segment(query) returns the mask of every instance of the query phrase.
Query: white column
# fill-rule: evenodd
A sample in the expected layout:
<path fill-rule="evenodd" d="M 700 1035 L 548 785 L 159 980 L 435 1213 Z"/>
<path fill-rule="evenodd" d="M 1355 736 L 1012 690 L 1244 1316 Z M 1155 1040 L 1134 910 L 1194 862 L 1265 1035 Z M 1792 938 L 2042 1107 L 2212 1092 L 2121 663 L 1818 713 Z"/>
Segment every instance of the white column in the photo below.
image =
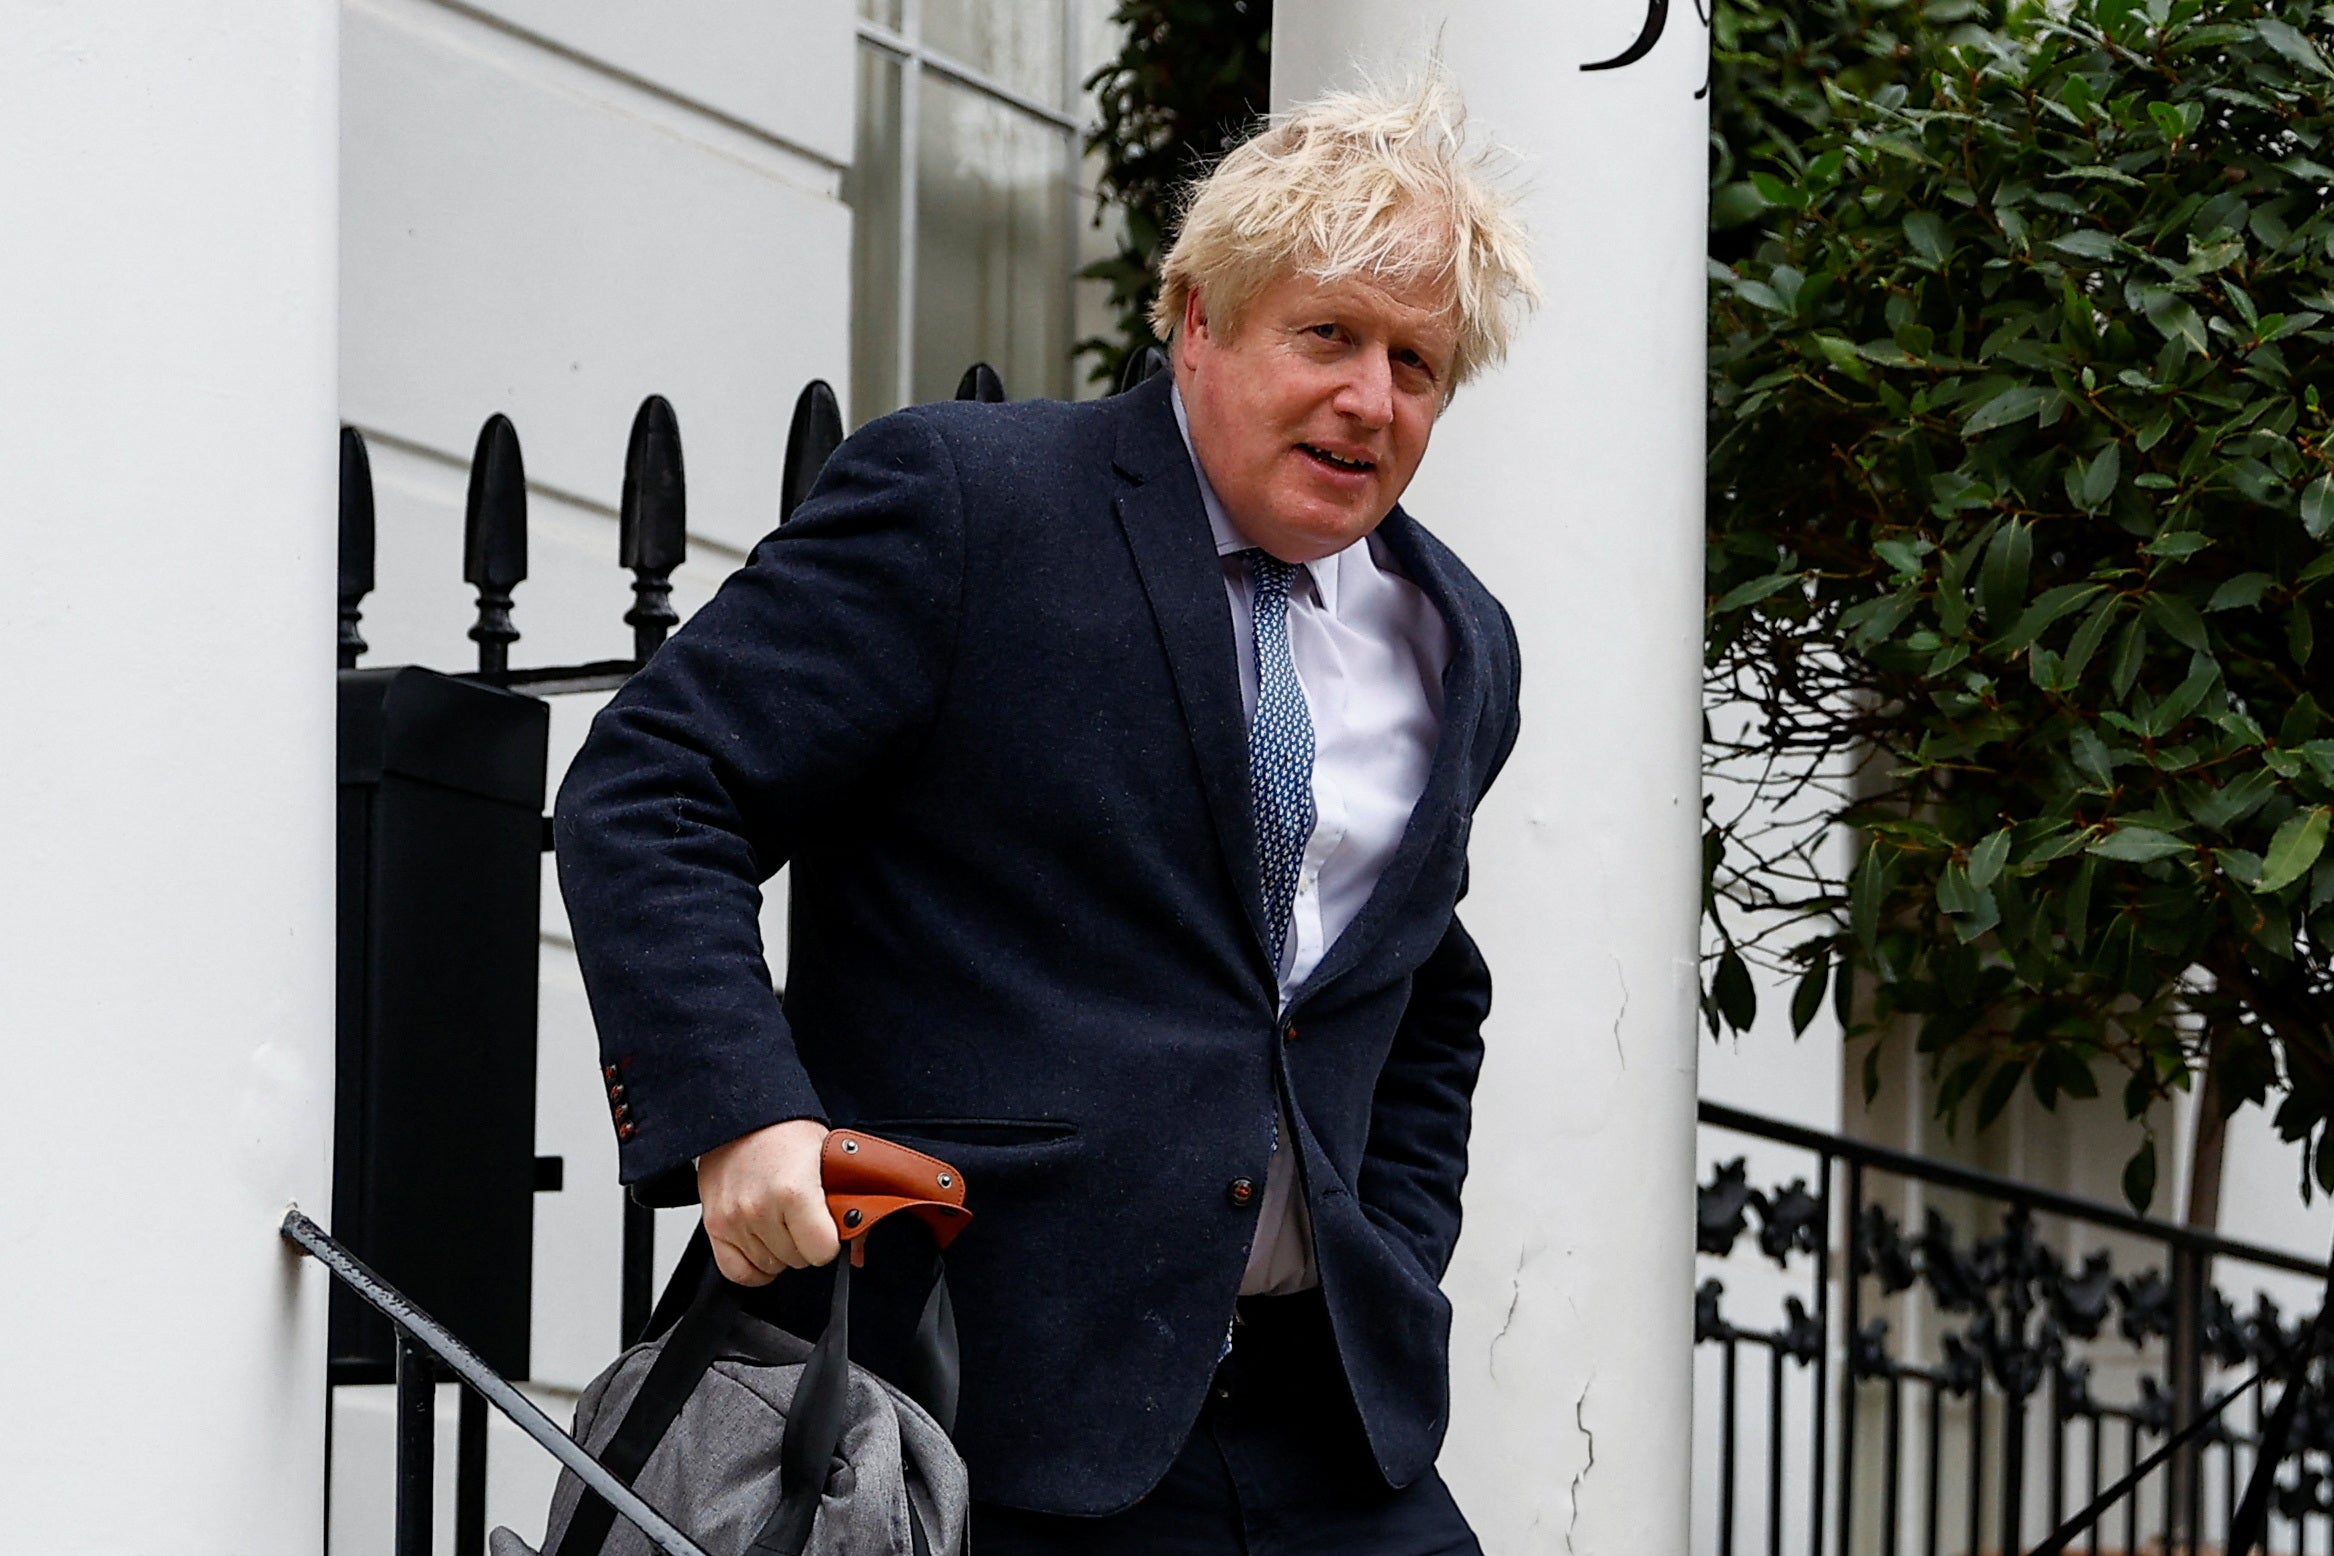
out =
<path fill-rule="evenodd" d="M 331 0 L 160 0 L 102 5 L 37 2 L 10 6 L 0 61 L 0 795 L 0 1405 L 0 1545 L 49 1554 L 168 1550 L 180 1556 L 314 1552 L 321 1535 L 324 1277 L 292 1258 L 274 1231 L 289 1202 L 328 1207 L 333 1031 L 333 579 L 335 488 L 336 7 Z"/>
<path fill-rule="evenodd" d="M 1705 34 L 1691 6 L 1670 4 L 1666 37 L 1638 64 L 1586 74 L 1578 66 L 1622 53 L 1646 17 L 1630 0 L 1280 0 L 1275 16 L 1273 101 L 1279 107 L 1358 80 L 1415 74 L 1437 43 L 1478 124 L 1520 153 L 1546 306 L 1502 370 L 1459 394 L 1405 504 L 1464 557 L 1514 614 L 1524 653 L 1522 743 L 1472 834 L 1473 892 L 1461 912 L 1491 960 L 1495 989 L 1461 1244 L 1447 1284 L 1456 1305 L 1453 1422 L 1441 1467 L 1490 1552 L 1676 1553 L 1686 1550 L 1692 1284 L 1704 310 Z"/>

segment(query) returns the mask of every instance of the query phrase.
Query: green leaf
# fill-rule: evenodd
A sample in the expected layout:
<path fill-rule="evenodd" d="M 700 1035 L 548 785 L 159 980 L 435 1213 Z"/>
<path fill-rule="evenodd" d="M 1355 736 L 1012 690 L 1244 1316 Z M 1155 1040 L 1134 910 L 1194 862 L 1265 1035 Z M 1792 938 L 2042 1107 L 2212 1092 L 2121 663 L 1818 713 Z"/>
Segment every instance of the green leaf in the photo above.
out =
<path fill-rule="evenodd" d="M 1936 898 L 1939 908 L 1951 918 L 1958 938 L 1965 944 L 1996 927 L 2001 919 L 1998 901 L 1991 890 L 1974 886 L 1965 867 L 1956 862 L 1947 866 L 1938 879 Z"/>
<path fill-rule="evenodd" d="M 1831 971 L 1830 951 L 1827 947 L 1819 953 L 1798 981 L 1791 1000 L 1790 1015 L 1795 1035 L 1803 1035 L 1821 1009 Z"/>
<path fill-rule="evenodd" d="M 1712 191 L 1709 223 L 1715 229 L 1724 230 L 1739 226 L 1755 219 L 1770 206 L 1752 183 L 1739 181 L 1723 185 Z"/>
<path fill-rule="evenodd" d="M 1868 381 L 1869 374 L 1855 344 L 1835 334 L 1818 333 L 1810 337 L 1811 342 L 1833 366 L 1859 381 Z"/>
<path fill-rule="evenodd" d="M 2070 736 L 2070 748 L 2074 765 L 2102 791 L 2112 790 L 2114 786 L 2111 755 L 2102 738 L 2088 726 L 2077 726 Z"/>
<path fill-rule="evenodd" d="M 2076 610 L 2105 587 L 2098 584 L 2061 585 L 2047 591 L 2024 609 L 2008 631 L 1992 646 L 1996 652 L 2013 653 L 2030 645 L 2053 623 Z"/>
<path fill-rule="evenodd" d="M 2191 797 L 2185 807 L 2191 817 L 2201 824 L 2217 831 L 2223 831 L 2266 801 L 2280 787 L 2277 776 L 2265 768 L 2253 768 L 2219 787 Z"/>
<path fill-rule="evenodd" d="M 2118 697 L 2128 696 L 2144 660 L 2146 636 L 2142 620 L 2135 616 L 2120 636 L 2111 671 L 2110 686 Z"/>
<path fill-rule="evenodd" d="M 1967 867 L 1968 883 L 1977 888 L 1989 887 L 1998 876 L 2010 853 L 2011 831 L 2005 827 L 1987 836 L 1970 850 Z"/>
<path fill-rule="evenodd" d="M 1943 220 L 1933 212 L 1921 211 L 1907 215 L 1903 220 L 1902 227 L 1908 243 L 1923 262 L 1931 269 L 1941 269 L 1950 251 Z"/>
<path fill-rule="evenodd" d="M 2155 1144 L 2152 1137 L 2144 1140 L 2125 1165 L 2122 1174 L 2122 1190 L 2127 1201 L 2137 1213 L 2145 1213 L 2151 1205 L 2156 1187 L 2158 1171 Z"/>
<path fill-rule="evenodd" d="M 2110 594 L 2095 605 L 2080 624 L 2066 653 L 2063 669 L 2063 679 L 2070 685 L 2079 680 L 2085 668 L 2111 626 L 2122 602 L 2120 596 Z"/>
<path fill-rule="evenodd" d="M 2120 445 L 2112 442 L 2105 446 L 2091 463 L 2081 481 L 2078 502 L 2087 510 L 2095 510 L 2105 505 L 2115 489 L 2120 473 Z"/>
<path fill-rule="evenodd" d="M 2192 673 L 2151 712 L 2148 721 L 2150 735 L 2159 738 L 2172 730 L 2194 710 L 2220 679 L 2218 667 L 2208 661 L 2205 666 Z"/>
<path fill-rule="evenodd" d="M 1770 574 L 1745 582 L 1728 591 L 1711 608 L 1713 614 L 1723 614 L 1764 600 L 1780 592 L 1785 588 L 1800 581 L 1802 575 L 1796 572 Z"/>
<path fill-rule="evenodd" d="M 2180 560 L 2194 555 L 2214 544 L 2212 537 L 2196 530 L 2181 530 L 2158 534 L 2144 546 L 2150 555 L 2160 560 Z"/>
<path fill-rule="evenodd" d="M 2077 257 L 2097 261 L 2112 259 L 2116 251 L 2115 239 L 2105 232 L 2087 229 L 2072 232 L 2051 240 L 2050 247 Z"/>
<path fill-rule="evenodd" d="M 2089 845 L 2088 853 L 2118 862 L 2143 863 L 2191 853 L 2194 846 L 2182 839 L 2157 829 L 2141 825 L 2123 825 Z"/>
<path fill-rule="evenodd" d="M 1756 1012 L 1756 993 L 1746 965 L 1738 952 L 1729 948 L 1721 957 L 1712 982 L 1712 997 L 1722 1017 L 1737 1032 L 1747 1031 L 1754 1023 Z"/>
<path fill-rule="evenodd" d="M 2096 873 L 2096 861 L 2086 857 L 2081 863 L 2067 892 L 2064 904 L 2065 930 L 2070 951 L 2080 953 L 2085 942 L 2090 901 Z"/>
<path fill-rule="evenodd" d="M 2025 594 L 2032 553 L 2032 525 L 2015 521 L 2000 527 L 1990 541 L 1981 566 L 1978 587 L 1979 604 L 1990 622 L 2010 622 Z"/>
<path fill-rule="evenodd" d="M 2098 1097 L 2099 1089 L 2090 1065 L 2069 1046 L 2054 1044 L 2043 1051 L 2037 1061 L 2037 1074 L 2048 1072 L 2057 1090 L 2068 1096 L 2086 1100 Z"/>
<path fill-rule="evenodd" d="M 2324 539 L 2334 524 L 2334 473 L 2319 476 L 2305 488 L 2301 498 L 2300 509 L 2306 532 L 2314 539 Z"/>
<path fill-rule="evenodd" d="M 1851 885 L 1850 898 L 1851 931 L 1868 956 L 1876 954 L 1877 932 L 1882 900 L 1886 891 L 1885 869 L 1877 846 L 1867 845 Z"/>
<path fill-rule="evenodd" d="M 2273 836 L 2265 858 L 2263 874 L 2254 889 L 2265 894 L 2278 892 L 2301 878 L 2315 864 L 2326 844 L 2331 808 L 2321 805 L 2294 815 L 2281 825 Z"/>
<path fill-rule="evenodd" d="M 2207 335 L 2201 319 L 2192 305 L 2169 292 L 2158 292 L 2152 296 L 2145 310 L 2150 322 L 2169 339 L 2180 340 L 2200 356 L 2208 353 Z"/>
<path fill-rule="evenodd" d="M 1803 192 L 1770 173 L 1756 170 L 1750 176 L 1750 181 L 1759 197 L 1770 205 L 1791 209 L 1802 209 L 1807 203 L 1807 198 Z"/>
<path fill-rule="evenodd" d="M 1990 1126 L 2004 1109 L 2017 1090 L 2026 1073 L 2025 1066 L 2017 1061 L 2008 1061 L 1999 1066 L 1989 1079 L 1980 1097 L 1976 1125 L 1981 1130 Z"/>
<path fill-rule="evenodd" d="M 2206 613 L 2234 609 L 2247 609 L 2258 605 L 2262 597 L 2273 581 L 2268 574 L 2255 571 L 2241 574 L 2226 580 L 2218 586 L 2205 607 Z"/>
<path fill-rule="evenodd" d="M 2200 614 L 2188 601 L 2175 594 L 2157 592 L 2147 597 L 2142 606 L 2151 621 L 2170 638 L 2193 651 L 2205 653 L 2210 651 L 2210 640 Z"/>
<path fill-rule="evenodd" d="M 2045 390 L 2031 385 L 2021 385 L 2004 390 L 1981 405 L 1966 418 L 1960 430 L 1965 439 L 2034 416 L 2044 402 Z"/>
<path fill-rule="evenodd" d="M 2255 25 L 2258 36 L 2274 50 L 2292 62 L 2321 76 L 2333 74 L 2324 58 L 2310 40 L 2291 24 L 2272 17 L 2263 17 Z"/>

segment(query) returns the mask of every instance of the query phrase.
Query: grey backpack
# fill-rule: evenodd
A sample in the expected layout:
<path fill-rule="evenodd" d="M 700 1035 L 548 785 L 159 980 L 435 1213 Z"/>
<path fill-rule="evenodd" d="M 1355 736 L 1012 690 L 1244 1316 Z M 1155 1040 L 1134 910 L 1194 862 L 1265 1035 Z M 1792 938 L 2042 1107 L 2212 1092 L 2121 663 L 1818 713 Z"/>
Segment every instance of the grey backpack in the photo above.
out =
<path fill-rule="evenodd" d="M 914 1213 L 944 1246 L 965 1223 L 962 1180 L 947 1164 L 875 1138 L 840 1130 L 830 1137 L 823 1168 L 828 1197 L 851 1256 L 836 1260 L 830 1319 L 815 1345 L 743 1311 L 735 1288 L 716 1269 L 700 1227 L 659 1307 L 661 1318 L 684 1296 L 688 1306 L 669 1327 L 651 1320 L 651 1338 L 628 1349 L 586 1388 L 575 1411 L 574 1436 L 612 1473 L 714 1556 L 963 1556 L 969 1501 L 964 1467 L 948 1437 L 956 1404 L 957 1340 L 943 1274 L 924 1305 L 903 1389 L 847 1361 L 850 1270 L 864 1255 L 864 1233 L 896 1210 Z M 656 1546 L 571 1473 L 562 1472 L 552 1499 L 542 1556 L 656 1556 Z M 498 1527 L 490 1539 L 490 1556 L 537 1556 L 519 1535 Z"/>

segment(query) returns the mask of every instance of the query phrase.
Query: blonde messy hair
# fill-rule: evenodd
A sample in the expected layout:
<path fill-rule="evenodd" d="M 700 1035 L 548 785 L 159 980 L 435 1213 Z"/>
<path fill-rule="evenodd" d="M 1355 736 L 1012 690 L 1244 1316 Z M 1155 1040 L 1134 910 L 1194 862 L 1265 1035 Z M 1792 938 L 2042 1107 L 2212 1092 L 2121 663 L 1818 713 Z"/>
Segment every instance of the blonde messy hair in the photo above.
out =
<path fill-rule="evenodd" d="M 1516 198 L 1494 182 L 1494 153 L 1468 145 L 1463 104 L 1438 70 L 1404 91 L 1334 93 L 1272 117 L 1257 135 L 1232 150 L 1186 193 L 1178 235 L 1163 264 L 1160 290 L 1149 317 L 1160 338 L 1171 338 L 1194 291 L 1203 295 L 1213 327 L 1235 334 L 1248 307 L 1272 284 L 1293 271 L 1326 283 L 1361 275 L 1406 286 L 1423 280 L 1439 289 L 1458 326 L 1451 390 L 1502 359 L 1520 314 L 1538 301 L 1526 234 L 1515 212 Z"/>

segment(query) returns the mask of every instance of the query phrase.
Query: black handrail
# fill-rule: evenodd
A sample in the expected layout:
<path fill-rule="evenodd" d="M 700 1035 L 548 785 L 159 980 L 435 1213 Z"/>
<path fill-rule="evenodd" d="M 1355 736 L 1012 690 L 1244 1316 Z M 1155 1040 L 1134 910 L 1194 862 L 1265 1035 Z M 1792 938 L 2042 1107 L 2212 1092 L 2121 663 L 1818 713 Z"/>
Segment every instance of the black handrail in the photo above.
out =
<path fill-rule="evenodd" d="M 332 1275 L 390 1322 L 400 1334 L 400 1436 L 404 1435 L 404 1398 L 413 1369 L 405 1365 L 407 1345 L 418 1345 L 544 1448 L 644 1534 L 665 1556 L 707 1556 L 703 1549 L 601 1465 L 518 1389 L 488 1366 L 471 1349 L 376 1274 L 295 1207 L 288 1211 L 280 1229 L 283 1237 L 325 1266 Z M 426 1545 L 427 1506 L 412 1510 L 401 1496 L 398 1549 Z M 424 1537 L 413 1540 L 410 1519 L 420 1518 Z"/>

